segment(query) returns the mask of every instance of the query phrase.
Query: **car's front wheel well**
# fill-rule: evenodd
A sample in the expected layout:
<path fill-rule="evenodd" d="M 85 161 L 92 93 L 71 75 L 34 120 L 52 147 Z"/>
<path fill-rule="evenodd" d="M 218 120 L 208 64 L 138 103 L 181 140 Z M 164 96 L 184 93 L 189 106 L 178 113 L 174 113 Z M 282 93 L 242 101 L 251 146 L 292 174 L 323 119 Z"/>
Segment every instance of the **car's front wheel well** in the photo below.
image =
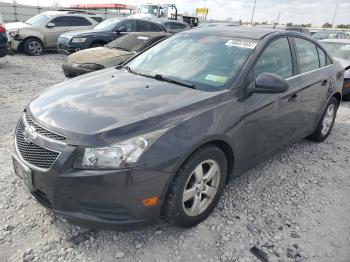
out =
<path fill-rule="evenodd" d="M 25 42 L 29 39 L 35 39 L 39 41 L 40 41 L 44 48 L 45 46 L 45 45 L 43 41 L 39 38 L 34 36 L 27 36 L 29 37 L 25 37 L 21 42 L 18 48 L 18 50 L 23 51 L 23 46 Z"/>
<path fill-rule="evenodd" d="M 335 97 L 337 99 L 338 103 L 338 106 L 340 104 L 341 100 L 341 94 L 340 93 L 336 93 L 332 96 Z"/>

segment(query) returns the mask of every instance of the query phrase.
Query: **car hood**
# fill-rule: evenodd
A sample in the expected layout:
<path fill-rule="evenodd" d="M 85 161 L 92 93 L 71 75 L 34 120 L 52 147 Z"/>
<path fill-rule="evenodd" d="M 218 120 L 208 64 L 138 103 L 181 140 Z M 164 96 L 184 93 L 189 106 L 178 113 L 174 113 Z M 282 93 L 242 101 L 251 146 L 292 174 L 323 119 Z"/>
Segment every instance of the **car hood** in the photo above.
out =
<path fill-rule="evenodd" d="M 119 60 L 118 58 L 124 59 L 122 58 L 126 56 L 129 57 L 134 54 L 130 52 L 116 49 L 113 49 L 105 47 L 95 47 L 97 48 L 92 48 L 83 50 L 72 54 L 68 56 L 67 61 L 69 63 L 83 64 L 90 63 L 94 63 L 104 65 L 107 64 L 105 63 L 109 64 L 110 60 Z"/>
<path fill-rule="evenodd" d="M 82 76 L 61 83 L 43 92 L 28 105 L 27 110 L 36 122 L 52 130 L 67 136 L 69 144 L 92 145 L 104 145 L 113 143 L 117 139 L 125 138 L 167 128 L 197 112 L 218 103 L 222 92 L 206 92 L 157 80 L 136 75 L 111 68 Z"/>
<path fill-rule="evenodd" d="M 31 27 L 31 25 L 21 22 L 12 22 L 14 23 L 9 23 L 5 24 L 6 30 L 10 31 L 14 30 L 19 29 L 30 27 Z"/>
<path fill-rule="evenodd" d="M 341 66 L 345 69 L 344 78 L 350 78 L 350 61 L 348 60 L 336 57 L 333 57 L 336 61 L 340 63 Z"/>
<path fill-rule="evenodd" d="M 100 30 L 90 29 L 87 30 L 80 30 L 68 32 L 61 35 L 63 37 L 71 38 L 76 37 L 81 37 L 88 36 L 92 34 L 107 32 L 109 31 Z"/>

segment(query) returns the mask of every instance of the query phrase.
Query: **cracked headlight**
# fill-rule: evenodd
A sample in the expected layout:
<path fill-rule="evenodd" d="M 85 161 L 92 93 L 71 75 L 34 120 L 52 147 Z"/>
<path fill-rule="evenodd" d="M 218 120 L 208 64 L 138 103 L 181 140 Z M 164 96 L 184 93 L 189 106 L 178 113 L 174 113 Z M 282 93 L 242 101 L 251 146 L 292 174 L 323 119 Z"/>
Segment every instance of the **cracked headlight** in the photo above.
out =
<path fill-rule="evenodd" d="M 158 138 L 162 134 L 167 130 L 163 129 L 155 132 L 149 133 L 145 135 L 129 139 L 111 146 L 105 147 L 83 148 L 80 154 L 79 167 L 85 169 L 120 169 L 127 168 L 135 166 L 137 161 L 150 144 Z"/>
<path fill-rule="evenodd" d="M 79 43 L 87 41 L 86 40 L 86 38 L 73 38 L 72 41 L 72 43 Z"/>

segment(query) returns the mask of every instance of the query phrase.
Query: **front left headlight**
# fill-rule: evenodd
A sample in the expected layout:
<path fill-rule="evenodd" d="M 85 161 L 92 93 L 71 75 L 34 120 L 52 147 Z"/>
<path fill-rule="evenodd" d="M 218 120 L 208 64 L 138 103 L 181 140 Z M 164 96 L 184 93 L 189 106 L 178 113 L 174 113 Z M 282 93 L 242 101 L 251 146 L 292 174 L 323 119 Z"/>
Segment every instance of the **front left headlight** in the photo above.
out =
<path fill-rule="evenodd" d="M 135 166 L 138 160 L 143 153 L 149 146 L 152 142 L 165 132 L 165 129 L 154 132 L 141 136 L 133 138 L 127 140 L 108 147 L 84 148 L 81 154 L 82 156 L 79 164 L 80 168 L 87 169 L 120 169 L 127 168 Z"/>
<path fill-rule="evenodd" d="M 73 38 L 72 41 L 72 43 L 79 43 L 87 41 L 86 40 L 86 38 Z"/>

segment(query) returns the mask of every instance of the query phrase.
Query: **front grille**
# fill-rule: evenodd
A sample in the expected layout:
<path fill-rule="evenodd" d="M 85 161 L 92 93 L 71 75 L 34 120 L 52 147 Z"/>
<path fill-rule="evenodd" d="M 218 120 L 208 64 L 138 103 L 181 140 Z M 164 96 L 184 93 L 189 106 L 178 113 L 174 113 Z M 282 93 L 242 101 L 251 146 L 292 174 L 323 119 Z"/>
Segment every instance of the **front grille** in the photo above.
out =
<path fill-rule="evenodd" d="M 66 140 L 66 137 L 53 132 L 47 129 L 40 126 L 33 121 L 29 116 L 27 112 L 24 112 L 25 120 L 26 123 L 30 126 L 34 128 L 36 133 L 38 133 L 44 136 L 52 139 L 57 141 L 61 141 L 62 142 Z"/>
<path fill-rule="evenodd" d="M 21 128 L 19 126 L 16 131 L 16 140 L 17 148 L 23 160 L 32 165 L 39 168 L 46 169 L 50 169 L 56 160 L 58 158 L 59 154 L 58 152 L 52 151 L 34 144 L 35 143 L 25 141 L 23 133 Z"/>

